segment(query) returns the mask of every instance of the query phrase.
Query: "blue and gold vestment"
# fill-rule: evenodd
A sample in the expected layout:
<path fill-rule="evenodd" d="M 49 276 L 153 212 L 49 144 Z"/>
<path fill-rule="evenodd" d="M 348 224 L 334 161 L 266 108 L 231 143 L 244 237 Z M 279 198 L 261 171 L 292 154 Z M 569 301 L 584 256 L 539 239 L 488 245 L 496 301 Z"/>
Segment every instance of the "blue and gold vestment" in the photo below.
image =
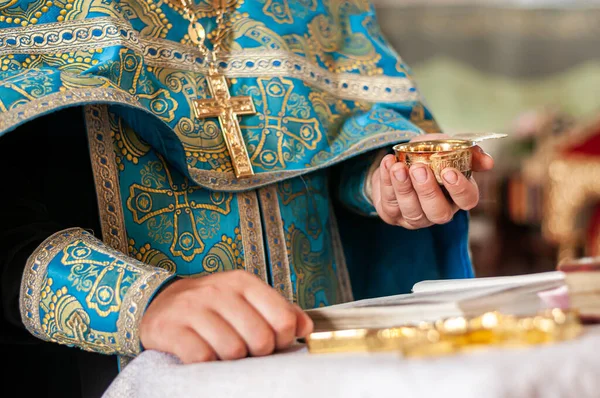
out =
<path fill-rule="evenodd" d="M 258 114 L 240 118 L 242 132 L 256 176 L 237 180 L 217 119 L 196 119 L 191 101 L 210 98 L 204 77 L 208 71 L 186 32 L 188 25 L 176 0 L 0 0 L 0 134 L 5 134 L 32 119 L 69 106 L 83 108 L 102 226 L 103 243 L 81 229 L 68 229 L 51 237 L 32 255 L 26 267 L 21 288 L 21 313 L 26 327 L 37 337 L 102 353 L 135 356 L 140 350 L 137 327 L 146 306 L 158 289 L 174 275 L 189 277 L 242 268 L 271 284 L 283 296 L 307 309 L 352 300 L 351 278 L 356 296 L 391 294 L 421 279 L 472 276 L 466 242 L 467 214 L 460 212 L 450 224 L 414 232 L 386 226 L 376 217 L 366 192 L 366 177 L 383 149 L 437 128 L 428 109 L 424 106 L 407 67 L 388 45 L 379 30 L 372 5 L 367 0 L 226 0 L 230 31 L 218 66 L 228 79 L 233 96 L 252 96 Z M 210 0 L 196 0 L 196 10 L 208 32 L 215 28 L 215 14 Z"/>

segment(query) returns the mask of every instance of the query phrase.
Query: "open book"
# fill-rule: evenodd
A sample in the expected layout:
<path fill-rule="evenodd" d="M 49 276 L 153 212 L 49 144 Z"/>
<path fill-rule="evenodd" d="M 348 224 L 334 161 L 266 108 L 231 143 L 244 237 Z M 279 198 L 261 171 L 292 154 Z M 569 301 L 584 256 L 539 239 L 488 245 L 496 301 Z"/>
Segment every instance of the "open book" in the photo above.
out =
<path fill-rule="evenodd" d="M 432 321 L 443 318 L 458 316 L 476 316 L 489 311 L 498 311 L 518 315 L 529 315 L 544 309 L 557 307 L 561 297 L 566 293 L 564 275 L 561 271 L 546 273 L 507 277 L 454 280 L 426 281 L 415 284 L 411 294 L 400 295 L 359 301 L 306 311 L 315 323 L 315 331 L 327 331 L 368 328 L 384 328 L 405 325 L 417 324 L 424 321 Z"/>

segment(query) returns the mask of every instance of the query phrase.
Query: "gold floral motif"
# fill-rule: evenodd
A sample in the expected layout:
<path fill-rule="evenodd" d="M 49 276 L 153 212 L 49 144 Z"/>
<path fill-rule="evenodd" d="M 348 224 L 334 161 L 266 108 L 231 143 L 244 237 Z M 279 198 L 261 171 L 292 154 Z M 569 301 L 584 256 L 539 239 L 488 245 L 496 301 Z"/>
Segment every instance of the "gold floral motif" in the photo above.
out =
<path fill-rule="evenodd" d="M 128 248 L 130 256 L 144 263 L 158 268 L 162 268 L 172 274 L 177 274 L 176 264 L 167 255 L 156 249 L 152 248 L 150 244 L 148 243 L 137 249 L 134 240 L 130 239 Z"/>
<path fill-rule="evenodd" d="M 221 241 L 216 243 L 206 254 L 202 260 L 203 270 L 202 275 L 239 269 L 245 269 L 244 261 L 240 250 L 243 246 L 240 230 L 236 227 L 235 232 L 235 238 L 228 237 L 227 235 L 222 235 Z"/>
<path fill-rule="evenodd" d="M 245 191 L 236 194 L 239 210 L 241 234 L 244 251 L 244 264 L 247 271 L 257 276 L 267 283 L 269 283 L 267 276 L 266 262 L 260 210 L 256 191 Z"/>
<path fill-rule="evenodd" d="M 269 251 L 269 261 L 270 259 L 273 286 L 281 295 L 291 302 L 294 298 L 291 279 L 290 261 L 288 255 L 285 237 L 279 204 L 279 196 L 274 185 L 259 189 L 259 194 L 265 227 L 266 239 Z"/>

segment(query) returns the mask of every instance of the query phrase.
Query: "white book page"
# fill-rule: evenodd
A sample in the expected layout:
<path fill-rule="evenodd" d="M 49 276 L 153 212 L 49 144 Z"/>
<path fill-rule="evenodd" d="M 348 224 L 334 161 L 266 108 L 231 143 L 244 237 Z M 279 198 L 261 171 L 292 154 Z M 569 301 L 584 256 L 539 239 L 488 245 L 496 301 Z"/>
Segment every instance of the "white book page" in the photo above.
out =
<path fill-rule="evenodd" d="M 559 271 L 513 276 L 501 277 L 479 278 L 447 280 L 441 280 L 423 281 L 418 283 L 413 286 L 413 293 L 438 293 L 469 289 L 477 289 L 487 287 L 522 285 L 526 284 L 544 282 L 563 281 L 565 278 L 564 273 Z"/>

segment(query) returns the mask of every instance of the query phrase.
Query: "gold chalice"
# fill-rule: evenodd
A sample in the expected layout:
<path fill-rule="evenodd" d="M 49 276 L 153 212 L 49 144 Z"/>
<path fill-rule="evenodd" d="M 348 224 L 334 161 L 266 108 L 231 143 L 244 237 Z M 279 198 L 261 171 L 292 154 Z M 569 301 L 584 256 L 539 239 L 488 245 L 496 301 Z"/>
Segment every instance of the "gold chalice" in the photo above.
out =
<path fill-rule="evenodd" d="M 398 161 L 405 163 L 409 168 L 416 163 L 420 163 L 428 165 L 432 170 L 439 184 L 443 185 L 441 174 L 443 170 L 450 167 L 459 170 L 465 177 L 470 178 L 472 174 L 472 154 L 471 149 L 483 140 L 503 138 L 507 136 L 506 134 L 490 133 L 476 133 L 474 134 L 463 134 L 445 139 L 410 142 L 394 146 L 394 150 Z"/>

